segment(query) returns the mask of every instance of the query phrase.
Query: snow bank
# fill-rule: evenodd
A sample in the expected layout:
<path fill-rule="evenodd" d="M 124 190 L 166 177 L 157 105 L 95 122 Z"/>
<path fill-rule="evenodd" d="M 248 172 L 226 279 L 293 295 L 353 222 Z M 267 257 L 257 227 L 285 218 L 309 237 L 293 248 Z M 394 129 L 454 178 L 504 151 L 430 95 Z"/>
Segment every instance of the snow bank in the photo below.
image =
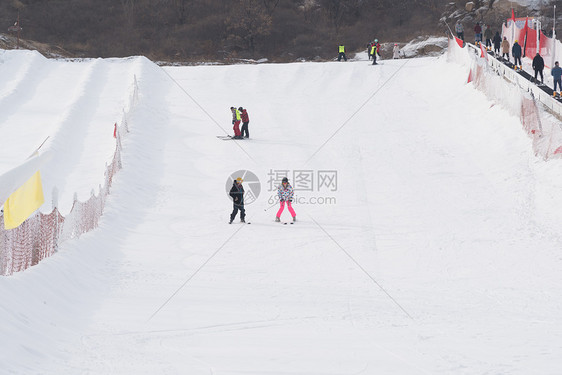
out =
<path fill-rule="evenodd" d="M 454 61 L 470 67 L 469 76 L 475 87 L 484 92 L 489 99 L 505 108 L 510 112 L 519 116 L 522 126 L 532 140 L 533 148 L 536 155 L 546 160 L 557 158 L 562 158 L 562 130 L 559 125 L 560 121 L 553 115 L 546 112 L 541 103 L 536 100 L 532 92 L 522 90 L 519 85 L 511 84 L 506 80 L 506 76 L 496 73 L 508 71 L 510 80 L 516 83 L 523 81 L 526 87 L 532 86 L 525 79 L 509 69 L 503 70 L 493 70 L 484 58 L 480 58 L 467 47 L 461 49 L 454 39 L 449 39 L 448 57 L 449 61 Z M 547 101 L 558 108 L 561 104 L 549 97 L 545 97 Z M 545 96 L 542 90 L 540 95 Z M 490 55 L 488 59 L 494 59 Z"/>

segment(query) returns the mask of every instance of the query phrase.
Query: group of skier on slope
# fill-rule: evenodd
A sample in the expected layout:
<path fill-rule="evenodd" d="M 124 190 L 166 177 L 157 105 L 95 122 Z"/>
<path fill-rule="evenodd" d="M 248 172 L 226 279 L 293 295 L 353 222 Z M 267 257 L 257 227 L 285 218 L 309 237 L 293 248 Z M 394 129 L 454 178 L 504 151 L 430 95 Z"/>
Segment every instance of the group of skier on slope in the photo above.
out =
<path fill-rule="evenodd" d="M 233 201 L 233 210 L 230 216 L 229 224 L 231 225 L 240 210 L 240 222 L 245 223 L 245 217 L 246 215 L 244 205 L 244 190 L 242 177 L 237 177 L 233 182 L 232 188 L 230 190 L 229 194 Z M 280 207 L 276 215 L 275 220 L 276 222 L 280 222 L 280 218 L 286 204 L 289 211 L 292 217 L 292 221 L 296 223 L 296 213 L 292 207 L 292 203 L 294 195 L 294 191 L 289 182 L 287 177 L 283 177 L 281 185 L 277 188 L 277 194 L 279 199 Z"/>
<path fill-rule="evenodd" d="M 232 117 L 232 121 L 234 133 L 233 139 L 240 139 L 249 138 L 249 131 L 248 127 L 249 123 L 249 116 L 246 109 L 242 107 L 236 108 L 231 106 Z M 241 121 L 243 123 L 241 131 L 239 127 Z"/>
<path fill-rule="evenodd" d="M 375 40 L 367 44 L 367 51 L 369 60 L 373 59 L 373 65 L 377 65 L 377 56 L 382 57 L 380 53 L 381 47 L 377 39 L 373 39 Z M 347 62 L 347 58 L 345 52 L 345 47 L 342 43 L 338 47 L 338 56 L 337 60 L 340 61 L 343 59 Z M 393 59 L 397 59 L 400 58 L 400 48 L 396 42 L 393 49 Z"/>

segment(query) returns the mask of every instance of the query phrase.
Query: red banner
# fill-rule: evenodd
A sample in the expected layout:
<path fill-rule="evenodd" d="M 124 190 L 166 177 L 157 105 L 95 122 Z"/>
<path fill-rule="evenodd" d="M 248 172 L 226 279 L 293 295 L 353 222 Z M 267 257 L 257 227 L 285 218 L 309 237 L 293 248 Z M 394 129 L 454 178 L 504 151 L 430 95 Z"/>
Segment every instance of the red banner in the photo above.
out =
<path fill-rule="evenodd" d="M 462 48 L 464 47 L 464 42 L 463 40 L 456 37 L 455 38 L 455 39 L 458 45 Z"/>

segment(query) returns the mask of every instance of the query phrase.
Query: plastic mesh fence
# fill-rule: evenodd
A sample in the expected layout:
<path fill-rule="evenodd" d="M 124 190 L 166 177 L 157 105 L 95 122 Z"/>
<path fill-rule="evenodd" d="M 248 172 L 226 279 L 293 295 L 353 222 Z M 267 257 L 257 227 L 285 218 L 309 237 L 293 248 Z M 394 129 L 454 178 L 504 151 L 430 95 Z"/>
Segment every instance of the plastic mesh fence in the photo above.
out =
<path fill-rule="evenodd" d="M 103 213 L 106 201 L 109 194 L 113 179 L 122 166 L 121 160 L 122 136 L 129 132 L 127 120 L 138 99 L 138 86 L 135 78 L 129 103 L 128 110 L 124 112 L 121 124 L 116 127 L 116 148 L 111 162 L 106 168 L 104 185 L 100 187 L 97 196 L 93 191 L 90 198 L 84 202 L 77 201 L 76 195 L 71 211 L 64 218 L 55 206 L 50 214 L 37 213 L 29 218 L 19 227 L 9 230 L 4 229 L 4 217 L 0 215 L 0 275 L 7 276 L 24 270 L 38 263 L 42 260 L 53 255 L 61 243 L 68 239 L 77 237 L 96 228 Z"/>

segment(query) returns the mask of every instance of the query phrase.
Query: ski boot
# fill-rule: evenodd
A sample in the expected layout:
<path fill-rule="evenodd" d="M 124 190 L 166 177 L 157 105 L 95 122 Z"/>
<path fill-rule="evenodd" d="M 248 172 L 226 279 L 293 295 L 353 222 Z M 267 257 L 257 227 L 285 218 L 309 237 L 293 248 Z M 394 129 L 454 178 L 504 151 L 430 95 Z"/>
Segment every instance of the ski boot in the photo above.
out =
<path fill-rule="evenodd" d="M 297 215 L 293 216 L 293 222 L 294 222 L 298 221 L 296 220 L 296 216 Z"/>
<path fill-rule="evenodd" d="M 280 218 L 278 217 L 276 217 L 275 220 L 275 222 L 280 222 Z"/>
<path fill-rule="evenodd" d="M 240 221 L 241 223 L 245 223 L 245 219 L 241 219 Z"/>

